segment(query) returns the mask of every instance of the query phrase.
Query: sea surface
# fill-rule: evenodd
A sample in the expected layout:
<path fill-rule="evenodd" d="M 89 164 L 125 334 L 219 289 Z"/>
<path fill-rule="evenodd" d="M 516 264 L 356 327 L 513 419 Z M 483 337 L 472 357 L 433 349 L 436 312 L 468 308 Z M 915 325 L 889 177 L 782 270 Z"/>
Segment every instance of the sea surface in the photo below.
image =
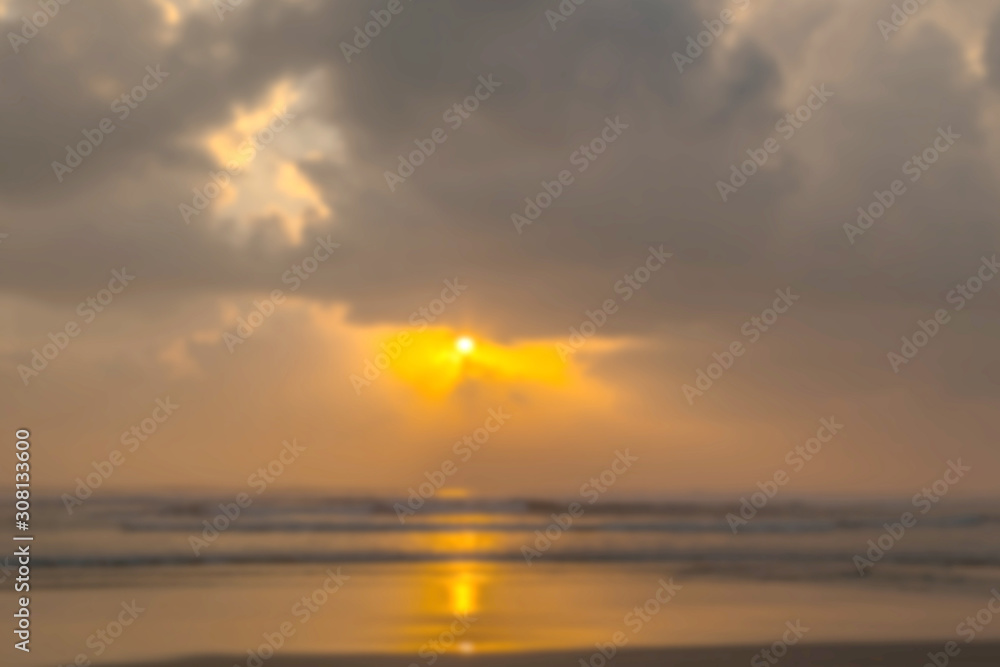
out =
<path fill-rule="evenodd" d="M 26 664 L 68 664 L 83 653 L 95 665 L 197 654 L 243 655 L 253 665 L 252 654 L 281 636 L 279 652 L 399 654 L 399 665 L 432 665 L 437 652 L 507 652 L 537 650 L 578 650 L 584 658 L 619 632 L 631 647 L 735 644 L 768 645 L 781 638 L 790 623 L 809 628 L 801 641 L 826 642 L 959 640 L 960 623 L 983 608 L 1000 584 L 1000 508 L 994 503 L 944 503 L 925 512 L 909 504 L 828 505 L 771 503 L 734 531 L 730 515 L 739 512 L 735 503 L 586 504 L 572 517 L 568 502 L 432 500 L 402 519 L 395 500 L 260 496 L 236 515 L 234 498 L 93 497 L 69 513 L 57 498 L 33 507 L 32 580 L 33 650 Z M 1000 638 L 1000 618 L 977 631 L 975 639 Z M 916 516 L 915 527 L 889 530 L 907 510 Z M 12 597 L 12 569 L 4 570 L 3 597 Z M 114 627 L 126 607 L 136 616 L 128 626 Z M 881 538 L 883 550 L 870 549 Z"/>

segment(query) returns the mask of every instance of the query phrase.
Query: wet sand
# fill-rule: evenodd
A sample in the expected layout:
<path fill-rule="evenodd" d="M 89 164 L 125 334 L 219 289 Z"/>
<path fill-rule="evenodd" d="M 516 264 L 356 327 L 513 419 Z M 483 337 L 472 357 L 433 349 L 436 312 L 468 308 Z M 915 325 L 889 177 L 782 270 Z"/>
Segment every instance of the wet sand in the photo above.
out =
<path fill-rule="evenodd" d="M 931 661 L 927 653 L 942 654 L 944 642 L 922 645 L 892 644 L 796 646 L 774 663 L 777 667 L 922 667 Z M 622 651 L 607 662 L 610 667 L 746 667 L 762 647 L 749 647 L 693 648 Z M 580 667 L 581 660 L 588 661 L 592 654 L 582 651 L 569 653 L 552 653 L 473 655 L 443 655 L 434 663 L 434 667 Z M 427 662 L 414 655 L 397 654 L 378 656 L 341 656 L 279 655 L 265 661 L 259 667 L 400 667 L 425 666 Z M 938 658 L 940 667 L 995 667 L 1000 664 L 1000 643 L 959 644 L 960 653 L 944 664 L 942 656 Z M 246 667 L 248 657 L 244 656 L 208 656 L 153 663 L 116 663 L 121 667 Z M 771 664 L 761 658 L 755 663 L 763 667 Z M 604 663 L 595 657 L 592 667 L 599 667 Z M 250 667 L 258 667 L 255 661 Z"/>

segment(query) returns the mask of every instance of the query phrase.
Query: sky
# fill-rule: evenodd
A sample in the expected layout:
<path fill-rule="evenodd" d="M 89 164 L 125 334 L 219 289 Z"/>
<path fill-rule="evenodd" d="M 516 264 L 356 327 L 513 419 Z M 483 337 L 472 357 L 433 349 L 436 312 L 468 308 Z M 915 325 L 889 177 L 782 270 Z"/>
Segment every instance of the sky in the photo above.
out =
<path fill-rule="evenodd" d="M 36 2 L 1 2 L 0 160 L 0 394 L 10 430 L 31 429 L 40 488 L 59 495 L 115 459 L 96 493 L 239 491 L 293 439 L 306 448 L 273 484 L 280 491 L 403 496 L 451 462 L 441 497 L 572 497 L 627 449 L 638 462 L 607 491 L 607 499 L 739 497 L 786 469 L 788 497 L 910 498 L 960 459 L 972 471 L 952 494 L 994 496 L 1000 463 L 994 422 L 1000 384 L 996 217 L 1000 150 L 1000 8 L 988 1 L 906 3 L 909 14 L 882 0 L 655 0 L 564 2 L 515 0 L 212 2 L 131 0 L 64 4 L 38 28 Z M 803 464 L 790 463 L 826 419 L 843 426 Z"/>

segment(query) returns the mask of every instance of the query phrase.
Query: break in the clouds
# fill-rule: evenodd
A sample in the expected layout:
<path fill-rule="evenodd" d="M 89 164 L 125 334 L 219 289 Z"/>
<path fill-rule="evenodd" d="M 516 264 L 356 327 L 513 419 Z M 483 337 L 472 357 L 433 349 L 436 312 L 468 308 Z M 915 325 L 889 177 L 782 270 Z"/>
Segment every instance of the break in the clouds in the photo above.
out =
<path fill-rule="evenodd" d="M 988 420 L 998 399 L 997 282 L 987 282 L 959 308 L 951 298 L 997 250 L 999 14 L 990 2 L 930 3 L 885 37 L 892 2 L 713 2 L 645 0 L 572 3 L 512 1 L 364 2 L 154 2 L 67 3 L 32 32 L 35 1 L 0 4 L 6 43 L 0 68 L 0 192 L 4 210 L 0 259 L 4 401 L 50 432 L 53 487 L 72 483 L 165 393 L 183 405 L 150 447 L 113 481 L 123 487 L 211 483 L 236 453 L 266 460 L 270 446 L 292 435 L 320 444 L 321 460 L 288 484 L 396 492 L 413 482 L 404 471 L 432 465 L 489 407 L 512 406 L 511 424 L 460 482 L 473 493 L 570 494 L 616 443 L 631 443 L 648 464 L 616 492 L 647 495 L 741 490 L 824 415 L 835 413 L 848 429 L 799 493 L 907 493 L 958 449 L 979 465 L 966 490 L 989 492 L 998 463 Z M 505 366 L 460 375 L 431 401 L 411 380 L 423 371 L 393 364 L 359 394 L 350 379 L 402 332 L 421 328 L 469 334 L 496 346 Z M 19 369 L 72 320 L 81 330 L 26 386 Z M 88 322 L 78 309 L 124 266 L 136 279 Z M 889 360 L 942 308 L 950 320 L 902 366 Z M 530 349 L 573 347 L 559 375 Z M 719 377 L 697 382 L 737 341 L 744 347 Z M 445 307 L 431 307 L 450 280 L 469 287 Z M 800 296 L 787 314 L 768 313 L 781 289 Z M 320 238 L 340 245 L 329 261 L 308 263 Z M 671 256 L 658 271 L 641 270 L 653 248 Z M 242 318 L 251 334 L 232 348 Z M 286 299 L 266 312 L 275 289 Z"/>

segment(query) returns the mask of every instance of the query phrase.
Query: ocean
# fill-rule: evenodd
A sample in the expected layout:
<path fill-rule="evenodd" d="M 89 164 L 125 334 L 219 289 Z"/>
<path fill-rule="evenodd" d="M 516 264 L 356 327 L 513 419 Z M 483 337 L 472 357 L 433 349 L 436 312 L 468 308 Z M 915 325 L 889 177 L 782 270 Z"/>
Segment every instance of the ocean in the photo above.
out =
<path fill-rule="evenodd" d="M 69 664 L 83 654 L 95 664 L 170 658 L 193 653 L 243 655 L 250 666 L 268 650 L 295 653 L 388 653 L 400 656 L 400 665 L 432 665 L 438 654 L 549 650 L 593 650 L 619 633 L 632 647 L 768 644 L 798 622 L 807 642 L 925 641 L 955 639 L 962 620 L 984 607 L 1000 581 L 1000 509 L 993 503 L 942 503 L 923 514 L 912 505 L 769 504 L 743 523 L 732 521 L 739 510 L 733 503 L 582 503 L 518 500 L 431 500 L 400 518 L 400 500 L 261 496 L 242 508 L 232 498 L 171 498 L 147 497 L 93 497 L 68 513 L 59 499 L 40 500 L 34 509 L 35 540 L 32 547 L 33 664 Z M 999 621 L 976 630 L 976 638 L 1000 638 Z M 909 510 L 916 523 L 906 528 L 899 520 Z"/>

